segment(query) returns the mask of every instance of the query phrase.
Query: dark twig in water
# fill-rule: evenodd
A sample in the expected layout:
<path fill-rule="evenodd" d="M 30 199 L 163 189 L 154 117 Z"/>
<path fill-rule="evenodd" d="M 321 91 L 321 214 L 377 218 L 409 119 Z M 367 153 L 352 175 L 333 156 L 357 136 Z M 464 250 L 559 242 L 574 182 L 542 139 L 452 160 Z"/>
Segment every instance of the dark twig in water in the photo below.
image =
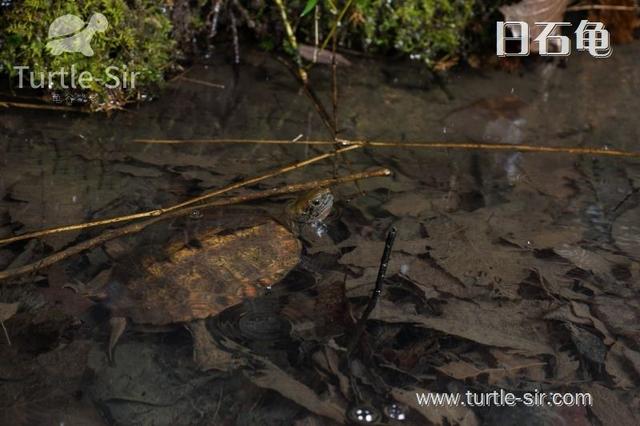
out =
<path fill-rule="evenodd" d="M 640 190 L 640 188 L 633 188 L 622 200 L 618 202 L 614 208 L 610 210 L 610 214 L 612 214 L 618 211 L 633 195 L 637 194 Z"/>
<path fill-rule="evenodd" d="M 192 205 L 178 209 L 158 217 L 154 217 L 145 221 L 133 223 L 116 229 L 106 231 L 98 236 L 82 242 L 53 254 L 40 260 L 27 265 L 6 270 L 0 272 L 0 281 L 38 271 L 84 251 L 98 246 L 116 238 L 136 233 L 155 223 L 168 219 L 188 215 L 195 209 L 199 210 L 242 203 L 265 198 L 306 191 L 317 188 L 328 187 L 367 178 L 391 176 L 391 170 L 383 168 L 340 177 L 288 185 L 214 201 L 204 204 Z"/>
<path fill-rule="evenodd" d="M 360 319 L 356 325 L 356 329 L 351 341 L 347 349 L 347 358 L 349 358 L 357 345 L 366 327 L 366 323 L 371 313 L 375 307 L 381 294 L 384 281 L 392 249 L 395 239 L 397 231 L 395 227 L 392 227 L 387 236 L 383 254 L 381 260 L 377 278 L 373 292 L 367 306 Z"/>
<path fill-rule="evenodd" d="M 335 132 L 331 117 L 321 101 L 309 84 L 307 78 L 303 79 L 300 74 L 300 69 L 294 69 L 288 61 L 276 55 L 277 60 L 287 67 L 287 68 L 294 76 L 298 80 L 304 91 L 306 96 L 310 99 L 325 126 L 332 138 L 334 138 Z"/>

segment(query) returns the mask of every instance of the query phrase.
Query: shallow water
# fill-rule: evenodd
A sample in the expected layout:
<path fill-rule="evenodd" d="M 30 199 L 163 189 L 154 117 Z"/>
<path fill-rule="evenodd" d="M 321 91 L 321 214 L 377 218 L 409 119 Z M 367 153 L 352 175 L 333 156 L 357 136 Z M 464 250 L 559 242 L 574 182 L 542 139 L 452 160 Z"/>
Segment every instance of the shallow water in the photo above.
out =
<path fill-rule="evenodd" d="M 229 309 L 206 323 L 218 344 L 245 364 L 239 369 L 201 372 L 194 360 L 192 337 L 182 328 L 158 334 L 128 329 L 117 346 L 114 365 L 106 358 L 110 301 L 93 305 L 63 285 L 96 283 L 100 273 L 157 251 L 163 239 L 181 232 L 179 221 L 161 222 L 139 234 L 114 240 L 1 289 L 0 303 L 19 302 L 19 312 L 5 322 L 13 346 L 3 345 L 0 373 L 6 424 L 49 422 L 76 424 L 326 424 L 343 421 L 349 408 L 371 406 L 382 413 L 390 403 L 401 403 L 409 424 L 445 421 L 416 404 L 413 391 L 551 390 L 591 392 L 596 400 L 591 408 L 447 408 L 442 415 L 450 424 L 465 418 L 484 424 L 609 423 L 639 410 L 639 396 L 625 390 L 638 387 L 640 372 L 638 274 L 640 253 L 639 162 L 629 159 L 553 154 L 418 150 L 397 148 L 362 149 L 250 186 L 250 191 L 388 166 L 394 175 L 335 187 L 336 211 L 328 218 L 326 236 L 306 235 L 301 265 L 269 293 Z M 247 52 L 237 75 L 223 60 L 190 68 L 188 78 L 225 85 L 220 90 L 181 79 L 170 83 L 160 99 L 109 116 L 7 109 L 0 114 L 0 237 L 56 226 L 150 210 L 178 203 L 207 191 L 319 153 L 328 148 L 304 145 L 136 144 L 135 138 L 182 139 L 233 138 L 324 140 L 329 136 L 316 112 L 287 69 L 263 53 Z M 482 142 L 637 150 L 640 43 L 619 47 L 607 61 L 580 54 L 561 65 L 539 61 L 513 73 L 489 70 L 456 72 L 440 83 L 415 64 L 353 59 L 353 65 L 340 71 L 339 127 L 342 138 L 396 141 Z M 393 225 L 399 230 L 386 285 L 353 362 L 344 366 L 347 336 L 372 290 L 387 230 Z M 0 269 L 15 268 L 102 232 L 97 229 L 0 247 Z M 329 105 L 329 71 L 320 67 L 311 72 L 314 88 Z M 250 212 L 265 209 L 278 218 L 288 197 L 246 206 Z"/>

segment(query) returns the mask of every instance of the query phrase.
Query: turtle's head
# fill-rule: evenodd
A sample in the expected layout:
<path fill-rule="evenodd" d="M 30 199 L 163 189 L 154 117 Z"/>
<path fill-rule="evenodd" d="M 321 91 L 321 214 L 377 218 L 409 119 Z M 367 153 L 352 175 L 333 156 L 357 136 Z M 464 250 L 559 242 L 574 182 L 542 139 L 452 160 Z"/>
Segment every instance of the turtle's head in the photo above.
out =
<path fill-rule="evenodd" d="M 94 13 L 90 19 L 88 27 L 98 32 L 104 32 L 108 27 L 108 20 L 103 14 L 99 13 Z"/>
<path fill-rule="evenodd" d="M 334 196 L 328 188 L 319 188 L 305 193 L 289 204 L 287 211 L 290 220 L 298 224 L 303 225 L 307 224 L 314 226 L 319 224 L 330 214 L 334 201 Z"/>

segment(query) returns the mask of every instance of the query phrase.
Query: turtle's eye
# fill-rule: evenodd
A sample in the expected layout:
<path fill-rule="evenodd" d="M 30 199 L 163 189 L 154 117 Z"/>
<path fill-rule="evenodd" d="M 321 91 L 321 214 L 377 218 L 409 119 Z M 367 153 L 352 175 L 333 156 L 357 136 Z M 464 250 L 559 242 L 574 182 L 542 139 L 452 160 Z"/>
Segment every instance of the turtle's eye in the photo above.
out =
<path fill-rule="evenodd" d="M 320 205 L 320 200 L 318 199 L 316 199 L 312 201 L 312 203 L 315 207 L 316 206 Z"/>

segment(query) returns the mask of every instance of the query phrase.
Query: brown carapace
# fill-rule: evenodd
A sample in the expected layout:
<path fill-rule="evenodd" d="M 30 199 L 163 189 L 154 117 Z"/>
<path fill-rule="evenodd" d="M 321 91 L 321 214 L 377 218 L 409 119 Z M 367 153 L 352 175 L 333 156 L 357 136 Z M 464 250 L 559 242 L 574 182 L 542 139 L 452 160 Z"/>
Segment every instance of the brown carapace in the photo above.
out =
<path fill-rule="evenodd" d="M 287 228 L 273 220 L 267 218 L 264 222 L 222 234 L 219 229 L 200 229 L 196 235 L 197 246 L 177 238 L 166 246 L 164 259 L 159 261 L 152 257 L 143 258 L 124 289 L 118 296 L 111 298 L 112 326 L 116 334 L 111 339 L 109 350 L 110 357 L 127 318 L 135 323 L 160 326 L 177 323 L 184 323 L 217 315 L 227 308 L 259 294 L 263 289 L 277 283 L 299 263 L 302 243 Z"/>
<path fill-rule="evenodd" d="M 113 350 L 129 319 L 136 324 L 151 326 L 164 326 L 172 324 L 186 324 L 196 340 L 201 333 L 193 333 L 192 326 L 202 328 L 202 324 L 194 325 L 198 321 L 217 315 L 226 309 L 258 295 L 267 288 L 277 283 L 300 262 L 302 245 L 297 236 L 283 224 L 267 216 L 250 216 L 249 220 L 238 220 L 235 227 L 221 226 L 224 220 L 206 215 L 197 215 L 197 222 L 187 234 L 176 235 L 165 245 L 155 248 L 147 255 L 137 260 L 133 259 L 121 272 L 118 280 L 120 284 L 111 286 L 111 291 L 106 295 L 112 315 L 111 323 L 112 331 L 109 346 L 109 357 L 113 360 Z M 326 200 L 329 193 L 325 190 L 304 198 L 311 208 L 327 208 L 326 203 L 318 203 L 315 198 Z M 300 222 L 299 218 L 289 218 L 287 222 Z"/>

